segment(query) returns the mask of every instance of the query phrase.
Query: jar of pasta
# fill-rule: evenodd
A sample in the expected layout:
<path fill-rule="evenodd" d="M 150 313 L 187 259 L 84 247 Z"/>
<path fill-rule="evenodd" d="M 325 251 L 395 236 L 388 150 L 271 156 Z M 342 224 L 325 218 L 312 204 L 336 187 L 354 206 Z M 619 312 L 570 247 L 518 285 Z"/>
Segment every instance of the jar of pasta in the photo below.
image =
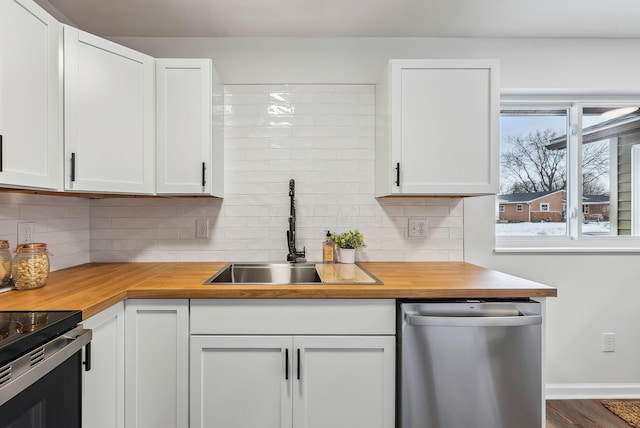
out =
<path fill-rule="evenodd" d="M 42 287 L 46 284 L 50 269 L 49 264 L 49 255 L 46 243 L 28 243 L 18 245 L 15 250 L 16 254 L 13 261 L 12 268 L 12 276 L 16 289 L 21 290 L 33 289 Z"/>
<path fill-rule="evenodd" d="M 10 280 L 11 276 L 11 263 L 12 265 L 11 255 L 9 249 L 9 242 L 6 240 L 0 240 L 0 287 L 8 284 Z"/>

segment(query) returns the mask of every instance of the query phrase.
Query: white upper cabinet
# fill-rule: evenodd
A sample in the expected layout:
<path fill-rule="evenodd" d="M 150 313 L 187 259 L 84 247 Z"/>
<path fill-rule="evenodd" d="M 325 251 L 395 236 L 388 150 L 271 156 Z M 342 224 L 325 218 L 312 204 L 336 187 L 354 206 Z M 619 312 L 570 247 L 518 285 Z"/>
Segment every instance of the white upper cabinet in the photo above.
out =
<path fill-rule="evenodd" d="M 375 197 L 411 195 L 443 195 L 460 196 L 490 194 L 496 193 L 498 189 L 499 159 L 499 87 L 498 62 L 493 60 L 391 60 L 377 86 L 376 95 L 376 132 Z"/>
<path fill-rule="evenodd" d="M 65 190 L 116 193 L 154 194 L 155 165 L 154 61 L 151 57 L 72 27 L 64 26 L 64 75 L 65 175 Z"/>
<path fill-rule="evenodd" d="M 61 83 L 59 69 L 60 25 L 42 9 L 30 0 L 1 0 L 0 5 L 0 186 L 58 190 L 62 188 L 61 176 Z"/>
<path fill-rule="evenodd" d="M 213 121 L 221 114 L 222 86 L 210 59 L 156 59 L 156 133 L 157 167 L 156 190 L 158 194 L 212 195 L 222 197 L 223 193 L 223 132 L 219 121 Z"/>

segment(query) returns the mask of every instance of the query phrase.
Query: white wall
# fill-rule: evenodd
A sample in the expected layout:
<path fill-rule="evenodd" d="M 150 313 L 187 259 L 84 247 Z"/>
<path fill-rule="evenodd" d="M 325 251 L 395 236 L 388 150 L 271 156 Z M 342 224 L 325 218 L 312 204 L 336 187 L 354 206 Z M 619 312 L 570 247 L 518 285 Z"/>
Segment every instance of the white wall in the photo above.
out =
<path fill-rule="evenodd" d="M 91 244 L 93 261 L 285 261 L 287 253 L 286 234 L 290 212 L 288 192 L 290 179 L 296 179 L 297 248 L 306 247 L 308 261 L 322 261 L 321 245 L 327 229 L 337 233 L 356 228 L 363 232 L 367 246 L 358 253 L 358 260 L 393 261 L 431 260 L 450 261 L 463 260 L 463 204 L 460 198 L 403 198 L 375 199 L 373 183 L 374 141 L 374 85 L 226 85 L 225 90 L 225 199 L 114 199 L 94 200 L 91 204 Z M 411 216 L 428 218 L 427 238 L 407 238 L 408 220 Z M 195 239 L 195 222 L 196 218 L 209 218 L 211 239 Z"/>

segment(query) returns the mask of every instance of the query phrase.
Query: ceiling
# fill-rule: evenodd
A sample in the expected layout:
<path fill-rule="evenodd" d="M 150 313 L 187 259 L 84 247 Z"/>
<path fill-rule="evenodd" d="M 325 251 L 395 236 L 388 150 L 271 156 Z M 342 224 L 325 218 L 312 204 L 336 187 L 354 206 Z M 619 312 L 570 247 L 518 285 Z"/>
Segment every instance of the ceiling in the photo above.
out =
<path fill-rule="evenodd" d="M 634 0 L 48 0 L 57 9 L 80 28 L 102 36 L 181 37 L 560 37 L 593 38 L 640 38 L 640 0 Z M 35 0 L 41 4 L 47 0 Z"/>

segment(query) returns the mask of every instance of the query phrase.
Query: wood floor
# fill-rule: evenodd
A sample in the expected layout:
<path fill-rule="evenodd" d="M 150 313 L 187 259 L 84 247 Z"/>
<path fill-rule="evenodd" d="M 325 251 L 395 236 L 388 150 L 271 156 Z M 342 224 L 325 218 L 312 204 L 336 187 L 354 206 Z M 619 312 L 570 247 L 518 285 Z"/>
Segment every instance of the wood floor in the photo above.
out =
<path fill-rule="evenodd" d="M 546 410 L 547 428 L 616 428 L 630 428 L 628 424 L 607 409 L 601 404 L 601 400 L 547 400 L 546 405 Z"/>

